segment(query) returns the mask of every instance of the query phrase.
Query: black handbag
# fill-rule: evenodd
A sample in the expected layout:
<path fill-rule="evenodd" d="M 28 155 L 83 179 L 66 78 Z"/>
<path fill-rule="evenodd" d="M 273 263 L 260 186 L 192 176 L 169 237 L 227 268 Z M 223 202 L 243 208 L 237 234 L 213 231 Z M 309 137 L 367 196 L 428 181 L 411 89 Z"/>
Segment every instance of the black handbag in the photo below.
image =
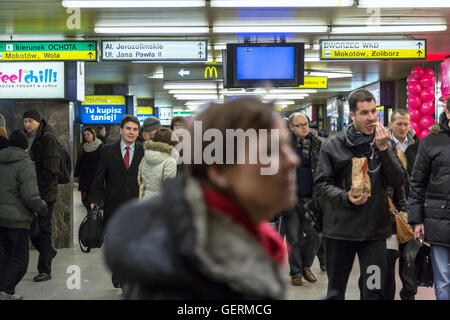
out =
<path fill-rule="evenodd" d="M 98 208 L 94 208 L 88 212 L 86 216 L 81 223 L 79 229 L 79 244 L 82 252 L 89 253 L 91 248 L 100 248 L 102 245 L 104 240 L 103 229 L 103 212 Z M 88 249 L 84 249 L 83 246 L 87 248 Z"/>
<path fill-rule="evenodd" d="M 415 261 L 415 281 L 418 286 L 429 287 L 433 287 L 433 272 L 431 256 L 431 247 L 422 242 L 422 244 L 417 254 Z"/>

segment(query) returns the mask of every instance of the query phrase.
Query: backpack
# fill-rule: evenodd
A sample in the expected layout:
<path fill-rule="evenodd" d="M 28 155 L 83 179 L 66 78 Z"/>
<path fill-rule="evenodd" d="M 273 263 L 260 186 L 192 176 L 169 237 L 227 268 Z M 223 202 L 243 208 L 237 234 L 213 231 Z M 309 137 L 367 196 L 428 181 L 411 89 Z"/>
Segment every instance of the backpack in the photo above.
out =
<path fill-rule="evenodd" d="M 55 138 L 58 148 L 60 156 L 60 166 L 58 176 L 58 183 L 61 184 L 66 184 L 70 182 L 70 180 L 72 169 L 72 161 L 69 153 L 62 145 L 56 137 Z M 45 135 L 50 135 L 54 136 L 55 135 L 49 132 L 46 132 Z"/>
<path fill-rule="evenodd" d="M 95 208 L 89 211 L 86 216 L 81 223 L 79 229 L 79 243 L 81 251 L 85 253 L 89 253 L 91 248 L 100 248 L 102 245 L 104 240 L 103 231 L 103 227 L 102 210 Z M 87 249 L 83 249 L 83 246 L 87 247 Z"/>
<path fill-rule="evenodd" d="M 71 173 L 72 169 L 72 161 L 69 153 L 61 144 L 57 139 L 58 148 L 60 153 L 60 168 L 58 176 L 58 183 L 61 184 L 66 184 L 70 182 Z"/>

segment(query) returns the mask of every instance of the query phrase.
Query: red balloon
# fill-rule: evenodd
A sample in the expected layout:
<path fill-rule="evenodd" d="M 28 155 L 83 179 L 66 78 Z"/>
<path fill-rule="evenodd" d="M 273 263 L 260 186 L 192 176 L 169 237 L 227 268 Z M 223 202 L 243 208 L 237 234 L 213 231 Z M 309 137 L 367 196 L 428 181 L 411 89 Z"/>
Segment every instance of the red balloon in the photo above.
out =
<path fill-rule="evenodd" d="M 413 74 L 419 77 L 422 77 L 424 75 L 424 71 L 422 67 L 418 66 L 417 66 L 412 69 L 411 74 Z"/>
<path fill-rule="evenodd" d="M 420 76 L 413 74 L 409 75 L 407 78 L 407 82 L 415 81 L 419 81 L 420 80 Z"/>
<path fill-rule="evenodd" d="M 432 87 L 434 87 L 436 80 L 434 76 L 434 75 L 429 74 L 425 74 L 421 79 L 420 82 L 423 88 Z"/>
<path fill-rule="evenodd" d="M 424 115 L 420 120 L 420 126 L 424 129 L 429 129 L 434 123 L 434 118 L 428 115 Z"/>
<path fill-rule="evenodd" d="M 410 117 L 411 121 L 415 122 L 419 122 L 421 119 L 422 118 L 422 114 L 420 110 L 415 108 L 409 111 L 410 115 Z"/>
<path fill-rule="evenodd" d="M 417 135 L 422 129 L 418 122 L 411 121 L 410 124 L 410 128 L 414 130 Z"/>
<path fill-rule="evenodd" d="M 430 115 L 430 116 L 434 114 L 435 110 L 435 106 L 433 102 L 431 101 L 429 102 L 424 102 L 421 107 L 420 110 L 423 115 Z"/>
<path fill-rule="evenodd" d="M 422 130 L 421 130 L 417 136 L 418 136 L 421 141 L 424 137 L 425 137 L 431 133 L 428 129 L 424 129 Z"/>
<path fill-rule="evenodd" d="M 422 104 L 422 102 L 420 98 L 416 95 L 410 95 L 407 100 L 407 104 L 410 106 L 414 108 L 420 108 Z"/>
<path fill-rule="evenodd" d="M 418 95 L 421 93 L 422 89 L 422 88 L 419 81 L 409 81 L 407 85 L 407 89 L 408 95 Z"/>
<path fill-rule="evenodd" d="M 429 88 L 425 88 L 421 91 L 420 98 L 423 102 L 428 102 L 433 100 L 435 96 L 434 92 L 434 88 L 432 87 L 427 87 Z M 408 102 L 409 104 L 409 101 Z"/>
<path fill-rule="evenodd" d="M 423 70 L 425 75 L 433 75 L 434 77 L 434 73 L 435 74 L 433 69 L 431 68 L 424 68 Z"/>

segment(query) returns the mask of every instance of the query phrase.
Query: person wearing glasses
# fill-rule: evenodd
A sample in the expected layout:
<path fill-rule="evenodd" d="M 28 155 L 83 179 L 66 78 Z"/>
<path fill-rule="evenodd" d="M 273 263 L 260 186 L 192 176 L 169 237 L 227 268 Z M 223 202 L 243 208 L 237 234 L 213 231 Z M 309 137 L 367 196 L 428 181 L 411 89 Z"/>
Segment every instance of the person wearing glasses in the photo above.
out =
<path fill-rule="evenodd" d="M 301 113 L 293 113 L 288 120 L 288 124 L 291 134 L 294 149 L 301 161 L 301 166 L 296 169 L 297 193 L 298 201 L 294 209 L 283 213 L 282 216 L 281 233 L 285 235 L 288 242 L 291 248 L 289 259 L 291 284 L 295 286 L 302 286 L 302 278 L 311 283 L 316 282 L 317 279 L 310 269 L 312 265 L 320 244 L 320 238 L 305 215 L 304 205 L 311 200 L 313 192 L 313 180 L 317 165 L 322 141 L 314 130 L 310 130 L 308 117 Z M 325 262 L 323 260 L 319 262 L 324 269 Z"/>

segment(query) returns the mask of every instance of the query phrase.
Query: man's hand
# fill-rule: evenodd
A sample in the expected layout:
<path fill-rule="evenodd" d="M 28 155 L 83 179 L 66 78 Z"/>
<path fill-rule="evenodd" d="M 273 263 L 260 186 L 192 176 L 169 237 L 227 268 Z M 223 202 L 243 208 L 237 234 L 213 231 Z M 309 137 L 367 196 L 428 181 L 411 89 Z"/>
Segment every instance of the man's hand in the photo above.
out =
<path fill-rule="evenodd" d="M 414 231 L 415 237 L 416 239 L 420 239 L 420 236 L 421 234 L 424 235 L 424 224 L 417 224 L 416 226 L 415 224 Z"/>
<path fill-rule="evenodd" d="M 379 150 L 382 151 L 386 150 L 388 146 L 387 143 L 389 135 L 388 132 L 382 125 L 378 124 L 375 127 L 375 135 L 376 145 Z"/>
<path fill-rule="evenodd" d="M 348 197 L 349 201 L 356 205 L 360 205 L 366 203 L 368 199 L 368 195 L 367 192 L 365 192 L 359 197 L 354 197 L 353 194 L 353 186 L 351 186 L 351 188 L 349 192 L 348 193 Z"/>

